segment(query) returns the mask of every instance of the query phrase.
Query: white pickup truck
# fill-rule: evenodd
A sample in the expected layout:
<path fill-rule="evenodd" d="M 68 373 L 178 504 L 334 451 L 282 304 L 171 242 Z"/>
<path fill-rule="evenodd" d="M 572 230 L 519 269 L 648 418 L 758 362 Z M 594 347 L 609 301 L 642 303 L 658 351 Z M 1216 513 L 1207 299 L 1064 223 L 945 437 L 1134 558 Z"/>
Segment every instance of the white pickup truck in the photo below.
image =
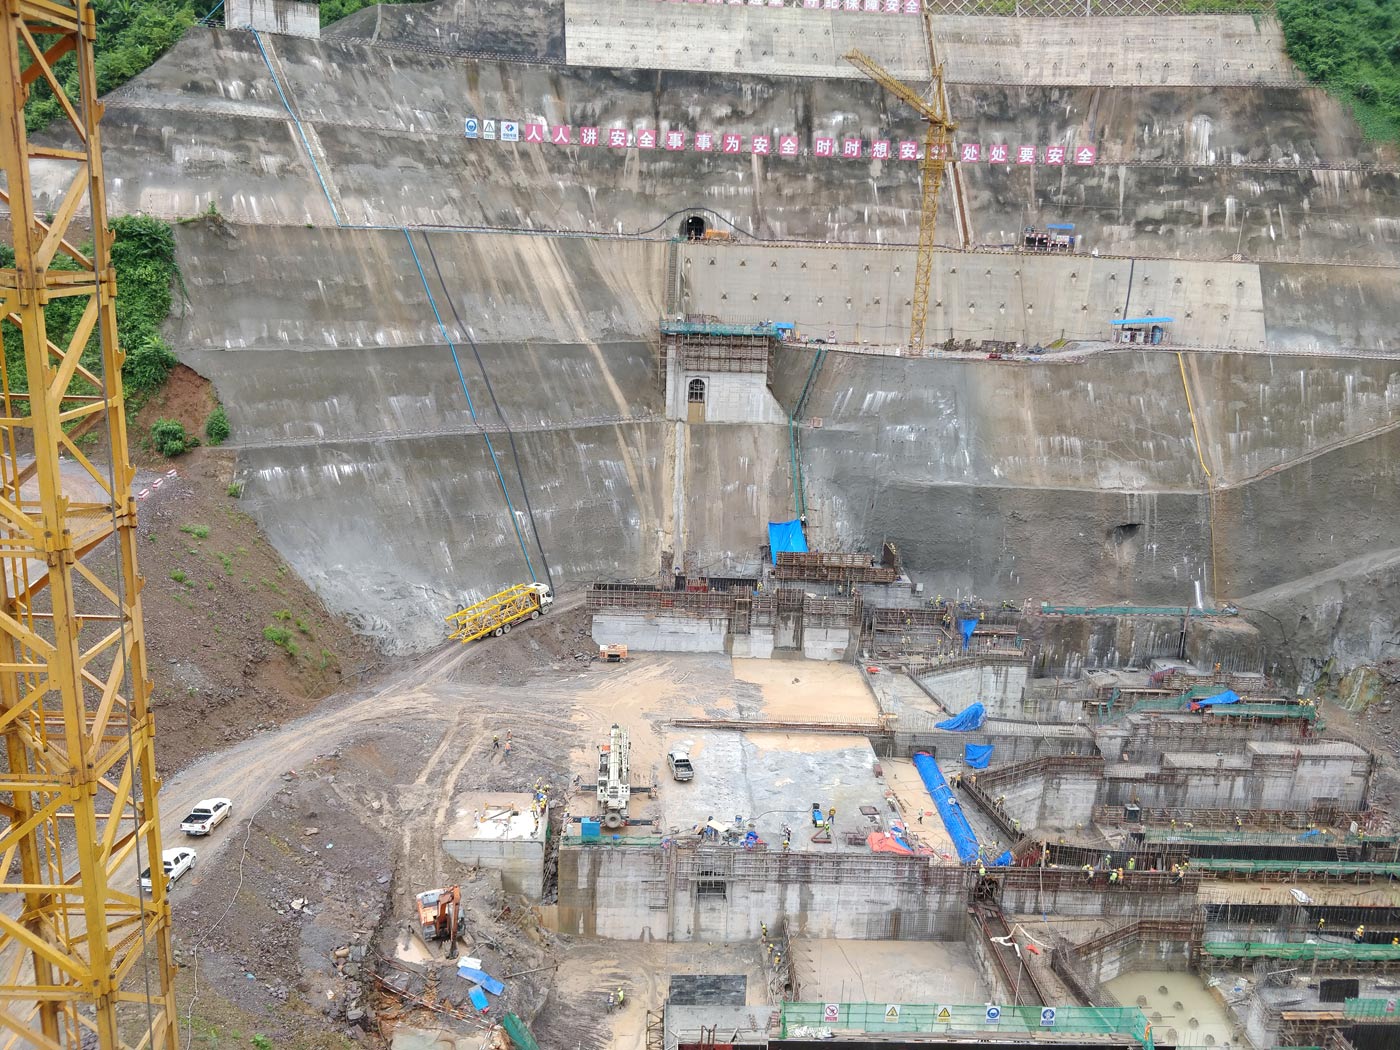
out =
<path fill-rule="evenodd" d="M 667 762 L 674 780 L 678 782 L 684 782 L 692 780 L 694 776 L 694 770 L 687 750 L 680 748 L 672 748 L 667 755 Z"/>
<path fill-rule="evenodd" d="M 224 798 L 212 798 L 200 801 L 181 822 L 181 831 L 192 836 L 206 836 L 231 813 L 231 800 Z"/>

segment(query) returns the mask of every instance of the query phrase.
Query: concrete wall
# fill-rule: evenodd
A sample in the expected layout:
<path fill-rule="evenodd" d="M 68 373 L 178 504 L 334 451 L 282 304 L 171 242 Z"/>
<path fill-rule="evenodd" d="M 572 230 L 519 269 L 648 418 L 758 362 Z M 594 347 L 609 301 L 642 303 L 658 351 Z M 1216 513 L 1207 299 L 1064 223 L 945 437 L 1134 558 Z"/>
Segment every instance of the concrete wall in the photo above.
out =
<path fill-rule="evenodd" d="M 1187 942 L 1176 940 L 1151 939 L 1147 940 L 1135 939 L 1114 944 L 1098 952 L 1076 956 L 1079 965 L 1091 978 L 1102 985 L 1124 974 L 1146 970 L 1187 972 L 1191 966 L 1192 956 Z"/>
<path fill-rule="evenodd" d="M 623 644 L 636 651 L 689 652 L 725 652 L 729 618 L 672 617 L 600 612 L 592 616 L 592 638 L 600 645 Z"/>
<path fill-rule="evenodd" d="M 922 676 L 921 681 L 950 711 L 959 711 L 974 702 L 982 702 L 992 717 L 1018 717 L 1022 712 L 1021 699 L 1027 676 L 1027 667 L 1007 664 L 986 664 Z"/>
<path fill-rule="evenodd" d="M 543 891 L 544 842 L 539 841 L 444 838 L 443 846 L 446 853 L 465 864 L 499 872 L 503 889 L 509 893 L 521 895 L 532 901 L 539 901 Z"/>
<path fill-rule="evenodd" d="M 1165 20 L 1122 18 L 1015 19 L 1002 17 L 935 16 L 934 26 L 949 79 L 975 83 L 1091 84 L 1141 85 L 1297 82 L 1300 78 L 1282 53 L 1282 34 L 1276 22 L 1241 16 L 1175 17 Z M 862 75 L 840 58 L 856 46 L 901 78 L 927 77 L 928 60 L 917 18 L 902 15 L 748 6 L 675 5 L 645 0 L 565 0 L 568 62 L 579 65 L 745 72 L 759 70 L 777 75 L 821 77 Z"/>
<path fill-rule="evenodd" d="M 1114 807 L 1136 799 L 1145 807 L 1173 808 L 1268 809 L 1303 809 L 1318 799 L 1337 799 L 1343 807 L 1359 808 L 1365 795 L 1369 769 L 1369 761 L 1345 755 L 1331 755 L 1319 751 L 1317 745 L 1251 743 L 1246 747 L 1250 758 L 1242 760 L 1238 754 L 1214 758 L 1208 754 L 1164 756 L 1164 776 L 1143 778 L 1140 771 L 1109 766 L 1098 801 Z M 1256 752 L 1269 747 L 1284 749 L 1288 754 L 1275 760 L 1263 760 Z"/>
<path fill-rule="evenodd" d="M 228 26 L 236 28 L 249 27 L 270 33 L 311 38 L 320 38 L 319 8 L 317 4 L 298 2 L 294 0 L 227 0 L 225 7 L 225 21 Z"/>
<path fill-rule="evenodd" d="M 786 414 L 768 389 L 766 374 L 751 374 L 677 370 L 668 364 L 667 387 L 667 414 L 670 419 L 687 420 L 690 411 L 689 392 L 691 381 L 698 380 L 706 384 L 701 423 L 787 424 Z"/>
<path fill-rule="evenodd" d="M 559 855 L 559 929 L 563 934 L 627 939 L 670 939 L 678 941 L 744 941 L 759 937 L 761 923 L 773 927 L 785 919 L 793 936 L 856 939 L 962 939 L 965 929 L 970 873 L 961 869 L 935 869 L 926 860 L 861 854 L 793 855 L 767 859 L 783 863 L 781 872 L 768 879 L 733 874 L 747 860 L 734 850 L 701 851 L 702 868 L 716 872 L 707 881 L 725 883 L 724 896 L 697 894 L 693 880 L 670 877 L 663 849 L 563 846 Z"/>

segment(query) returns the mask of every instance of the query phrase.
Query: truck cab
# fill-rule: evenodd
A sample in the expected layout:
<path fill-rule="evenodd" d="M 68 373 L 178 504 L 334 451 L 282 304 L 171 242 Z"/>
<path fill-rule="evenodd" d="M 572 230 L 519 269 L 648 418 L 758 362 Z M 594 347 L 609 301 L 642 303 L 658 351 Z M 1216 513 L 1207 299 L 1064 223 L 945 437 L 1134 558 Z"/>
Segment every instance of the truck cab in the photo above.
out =
<path fill-rule="evenodd" d="M 694 776 L 694 770 L 687 750 L 680 748 L 672 748 L 667 755 L 667 762 L 674 780 L 680 782 L 684 782 L 692 780 Z"/>

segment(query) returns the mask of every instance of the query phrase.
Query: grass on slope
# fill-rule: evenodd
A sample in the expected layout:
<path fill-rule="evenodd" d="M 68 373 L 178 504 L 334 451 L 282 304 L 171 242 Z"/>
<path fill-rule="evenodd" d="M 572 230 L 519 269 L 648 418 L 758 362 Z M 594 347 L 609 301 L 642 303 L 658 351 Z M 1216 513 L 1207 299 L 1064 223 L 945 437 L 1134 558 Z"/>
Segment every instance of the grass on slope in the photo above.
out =
<path fill-rule="evenodd" d="M 1400 142 L 1400 0 L 1279 0 L 1277 9 L 1290 57 L 1309 78 L 1350 102 L 1359 123 L 1370 137 Z"/>

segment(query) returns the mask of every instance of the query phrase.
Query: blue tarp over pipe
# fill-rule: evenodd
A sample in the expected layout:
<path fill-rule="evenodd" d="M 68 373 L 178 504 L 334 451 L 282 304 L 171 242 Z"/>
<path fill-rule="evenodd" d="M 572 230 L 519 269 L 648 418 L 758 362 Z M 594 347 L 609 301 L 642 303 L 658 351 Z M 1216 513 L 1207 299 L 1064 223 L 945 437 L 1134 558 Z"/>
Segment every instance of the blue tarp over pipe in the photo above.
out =
<path fill-rule="evenodd" d="M 1200 707 L 1233 704 L 1240 701 L 1240 696 L 1231 690 L 1227 690 L 1209 697 L 1197 699 L 1192 702 L 1194 706 Z"/>
<path fill-rule="evenodd" d="M 961 712 L 935 724 L 935 728 L 954 731 L 971 731 L 981 728 L 985 721 L 985 708 L 981 702 L 975 702 Z"/>
<path fill-rule="evenodd" d="M 961 862 L 968 863 L 977 859 L 979 851 L 976 837 L 936 762 L 932 755 L 919 751 L 913 758 L 914 764 L 932 798 L 953 843 Z"/>
<path fill-rule="evenodd" d="M 808 552 L 808 547 L 800 518 L 785 522 L 770 522 L 768 527 L 772 562 L 776 565 L 779 552 Z"/>
<path fill-rule="evenodd" d="M 959 628 L 962 638 L 962 647 L 965 651 L 970 645 L 970 640 L 978 623 L 976 618 L 959 620 Z"/>
<path fill-rule="evenodd" d="M 987 769 L 995 745 L 986 745 L 966 744 L 964 748 L 964 764 L 974 769 Z"/>

